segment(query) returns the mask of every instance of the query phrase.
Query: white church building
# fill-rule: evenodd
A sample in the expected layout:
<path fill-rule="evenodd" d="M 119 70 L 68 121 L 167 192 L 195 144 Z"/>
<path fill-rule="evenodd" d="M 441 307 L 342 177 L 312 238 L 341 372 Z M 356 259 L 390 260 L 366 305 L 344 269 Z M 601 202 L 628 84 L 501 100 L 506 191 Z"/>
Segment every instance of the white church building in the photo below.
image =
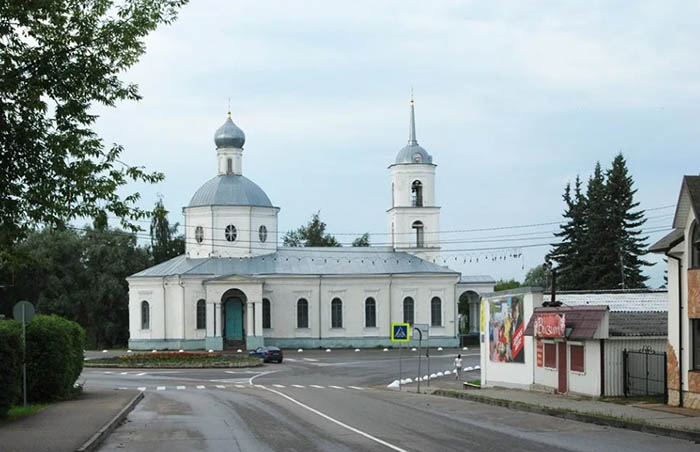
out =
<path fill-rule="evenodd" d="M 242 157 L 246 134 L 229 117 L 215 133 L 217 174 L 198 189 L 184 210 L 186 237 L 186 254 L 129 276 L 129 348 L 137 350 L 164 349 L 223 349 L 228 346 L 252 349 L 262 345 L 274 345 L 284 348 L 373 347 L 390 345 L 390 325 L 396 321 L 430 325 L 430 344 L 436 346 L 458 346 L 458 301 L 462 298 L 469 301 L 471 326 L 478 329 L 478 304 L 481 293 L 492 291 L 495 281 L 489 276 L 467 276 L 435 263 L 440 255 L 439 224 L 440 209 L 435 202 L 435 166 L 431 155 L 416 142 L 414 106 L 411 99 L 409 139 L 390 166 L 392 203 L 388 221 L 391 246 L 381 247 L 299 248 L 278 246 L 278 215 L 280 211 L 261 188 L 242 174 Z"/>

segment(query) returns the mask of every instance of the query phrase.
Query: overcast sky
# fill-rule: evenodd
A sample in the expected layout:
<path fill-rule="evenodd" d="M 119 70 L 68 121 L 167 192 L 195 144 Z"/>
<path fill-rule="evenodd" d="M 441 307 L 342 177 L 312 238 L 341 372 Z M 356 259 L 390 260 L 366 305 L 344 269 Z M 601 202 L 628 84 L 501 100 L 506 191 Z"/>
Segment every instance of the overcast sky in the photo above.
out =
<path fill-rule="evenodd" d="M 436 200 L 441 207 L 441 230 L 448 231 L 552 222 L 561 220 L 563 186 L 578 174 L 587 179 L 598 159 L 606 168 L 620 150 L 624 154 L 636 183 L 641 208 L 652 209 L 675 204 L 683 174 L 699 174 L 697 142 L 700 137 L 700 8 L 696 2 L 651 1 L 453 2 L 278 2 L 206 0 L 190 2 L 174 25 L 157 29 L 148 39 L 146 55 L 124 78 L 139 84 L 144 100 L 99 110 L 98 130 L 106 142 L 125 145 L 123 160 L 166 173 L 167 181 L 154 186 L 130 185 L 143 194 L 142 206 L 149 209 L 161 194 L 173 220 L 183 222 L 181 209 L 200 185 L 217 174 L 213 134 L 225 119 L 229 96 L 233 120 L 247 133 L 242 170 L 280 207 L 280 230 L 296 229 L 318 209 L 330 232 L 386 232 L 390 193 L 389 165 L 408 138 L 408 103 L 411 85 L 415 88 L 417 139 L 437 163 Z M 485 263 L 483 252 L 444 253 L 450 267 L 463 273 L 522 279 L 527 269 L 542 262 L 546 246 L 508 251 L 523 257 Z M 555 226 L 443 234 L 444 250 L 546 243 Z M 670 225 L 673 208 L 649 211 L 648 230 Z M 653 287 L 662 283 L 663 267 L 658 264 L 648 270 Z M 508 242 L 466 242 L 507 235 Z M 387 236 L 373 235 L 373 244 L 385 241 Z M 649 244 L 664 234 L 650 233 Z M 338 236 L 341 242 L 351 241 L 353 236 Z"/>

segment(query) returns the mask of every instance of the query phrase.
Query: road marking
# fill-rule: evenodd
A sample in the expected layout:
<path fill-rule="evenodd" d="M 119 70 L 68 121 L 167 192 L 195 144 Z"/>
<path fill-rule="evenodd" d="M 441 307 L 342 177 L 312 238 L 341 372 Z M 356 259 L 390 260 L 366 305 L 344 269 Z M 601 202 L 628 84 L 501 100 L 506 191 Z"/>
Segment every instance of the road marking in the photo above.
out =
<path fill-rule="evenodd" d="M 156 389 L 159 391 L 163 391 L 167 388 L 164 386 L 158 386 Z"/>
<path fill-rule="evenodd" d="M 349 388 L 357 390 L 363 390 L 365 389 L 360 387 L 354 386 L 349 386 Z"/>
<path fill-rule="evenodd" d="M 203 385 L 197 385 L 196 388 L 199 389 L 205 389 L 205 386 Z"/>
<path fill-rule="evenodd" d="M 143 372 L 136 374 L 136 376 L 142 376 L 146 375 L 146 372 Z"/>
<path fill-rule="evenodd" d="M 234 386 L 237 388 L 238 388 L 242 389 L 246 387 L 246 386 L 238 384 Z"/>
<path fill-rule="evenodd" d="M 177 390 L 184 390 L 187 388 L 184 386 L 177 386 Z"/>
<path fill-rule="evenodd" d="M 335 419 L 309 406 L 304 404 L 289 396 L 279 391 L 268 388 L 263 388 L 268 391 L 272 392 L 294 403 L 303 408 L 328 420 L 340 426 L 391 449 L 400 452 L 407 452 L 406 450 L 380 439 L 360 430 Z"/>
<path fill-rule="evenodd" d="M 138 387 L 137 389 L 142 392 L 146 391 L 146 387 Z"/>
<path fill-rule="evenodd" d="M 309 386 L 315 388 L 320 389 L 324 389 L 324 386 L 316 385 L 311 385 Z"/>
<path fill-rule="evenodd" d="M 263 385 L 253 385 L 256 387 L 260 388 L 265 389 L 265 386 Z"/>
<path fill-rule="evenodd" d="M 318 362 L 320 360 L 316 359 L 308 358 L 302 358 L 306 361 L 314 362 Z"/>
<path fill-rule="evenodd" d="M 129 388 L 124 387 L 120 387 L 117 389 L 122 390 L 126 390 Z"/>
<path fill-rule="evenodd" d="M 306 388 L 302 385 L 294 384 L 291 386 L 298 388 Z"/>
<path fill-rule="evenodd" d="M 126 375 L 129 373 L 127 372 L 121 372 L 120 375 Z"/>
<path fill-rule="evenodd" d="M 248 384 L 251 385 L 253 385 L 253 380 L 258 377 L 272 373 L 279 372 L 277 371 L 265 371 L 267 372 L 262 372 L 256 375 L 255 375 L 248 380 Z"/>
<path fill-rule="evenodd" d="M 114 372 L 109 371 L 105 371 L 104 374 L 111 374 Z"/>
<path fill-rule="evenodd" d="M 299 360 L 292 358 L 291 358 L 284 358 L 285 360 L 291 362 L 295 362 Z"/>
<path fill-rule="evenodd" d="M 341 390 L 345 388 L 341 387 L 332 385 L 327 386 L 330 388 L 336 389 L 340 389 Z"/>
<path fill-rule="evenodd" d="M 221 389 L 225 389 L 225 386 L 223 385 L 215 385 L 216 388 Z"/>
<path fill-rule="evenodd" d="M 285 388 L 285 386 L 283 385 L 277 384 L 273 384 L 274 387 L 281 388 Z"/>

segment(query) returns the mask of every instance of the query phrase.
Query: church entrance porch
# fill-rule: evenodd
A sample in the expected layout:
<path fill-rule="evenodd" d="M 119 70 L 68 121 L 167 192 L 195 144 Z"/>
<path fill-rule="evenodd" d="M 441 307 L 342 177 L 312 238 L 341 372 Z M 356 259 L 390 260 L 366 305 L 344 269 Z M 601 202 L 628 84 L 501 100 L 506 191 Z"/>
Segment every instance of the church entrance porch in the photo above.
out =
<path fill-rule="evenodd" d="M 244 304 L 240 297 L 234 296 L 225 300 L 224 304 L 225 308 L 224 313 L 225 320 L 224 325 L 224 336 L 226 341 L 241 341 L 244 336 L 244 307 L 243 309 Z"/>
<path fill-rule="evenodd" d="M 206 345 L 208 349 L 220 350 L 225 349 L 253 349 L 264 345 L 262 322 L 262 281 L 238 276 L 229 276 L 205 282 L 206 296 L 211 308 L 211 328 L 207 328 Z"/>

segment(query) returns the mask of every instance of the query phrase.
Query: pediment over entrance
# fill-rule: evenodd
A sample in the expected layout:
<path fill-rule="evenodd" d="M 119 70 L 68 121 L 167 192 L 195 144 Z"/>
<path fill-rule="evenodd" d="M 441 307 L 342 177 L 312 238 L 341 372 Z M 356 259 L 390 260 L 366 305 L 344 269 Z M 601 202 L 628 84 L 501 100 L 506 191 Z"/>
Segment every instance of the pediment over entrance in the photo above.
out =
<path fill-rule="evenodd" d="M 204 285 L 234 284 L 238 283 L 257 284 L 263 284 L 263 279 L 256 277 L 245 276 L 237 275 L 226 275 L 228 276 L 223 276 L 207 279 L 203 281 Z"/>

